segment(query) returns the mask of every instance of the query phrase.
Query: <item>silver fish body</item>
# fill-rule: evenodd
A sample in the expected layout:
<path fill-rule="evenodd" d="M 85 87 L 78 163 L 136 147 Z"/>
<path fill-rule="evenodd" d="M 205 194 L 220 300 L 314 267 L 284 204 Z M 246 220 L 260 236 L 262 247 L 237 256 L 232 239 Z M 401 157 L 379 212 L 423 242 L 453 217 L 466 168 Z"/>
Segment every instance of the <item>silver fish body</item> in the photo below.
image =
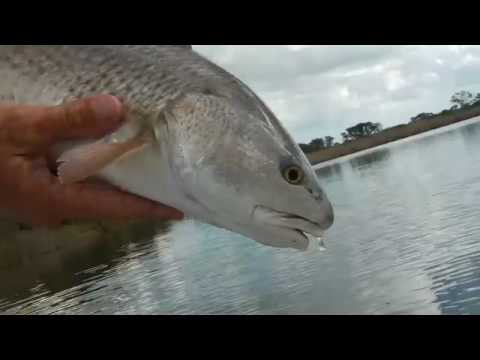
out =
<path fill-rule="evenodd" d="M 103 168 L 96 175 L 125 190 L 176 208 L 203 222 L 242 234 L 268 246 L 305 249 L 311 244 L 312 236 L 319 236 L 333 224 L 333 209 L 306 157 L 270 109 L 245 84 L 223 69 L 184 45 L 0 45 L 0 100 L 32 104 L 55 105 L 71 99 L 105 93 L 121 97 L 129 109 L 129 120 L 123 128 L 105 138 L 106 142 L 125 141 L 146 129 L 152 133 L 149 146 Z"/>

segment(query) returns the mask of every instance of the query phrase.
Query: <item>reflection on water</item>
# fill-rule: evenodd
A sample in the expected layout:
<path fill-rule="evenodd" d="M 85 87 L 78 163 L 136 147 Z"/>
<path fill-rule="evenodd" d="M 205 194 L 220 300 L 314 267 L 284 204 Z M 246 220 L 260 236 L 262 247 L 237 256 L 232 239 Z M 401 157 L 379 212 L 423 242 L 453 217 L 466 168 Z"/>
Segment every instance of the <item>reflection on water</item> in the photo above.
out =
<path fill-rule="evenodd" d="M 339 163 L 335 163 L 331 165 L 326 167 L 321 168 L 316 171 L 317 175 L 323 179 L 327 179 L 334 178 L 332 179 L 341 178 L 342 174 L 342 167 Z"/>
<path fill-rule="evenodd" d="M 24 303 L 36 301 L 84 283 L 78 290 L 85 294 L 95 284 L 89 283 L 97 273 L 101 273 L 107 270 L 119 262 L 124 262 L 132 251 L 139 248 L 145 244 L 151 243 L 151 239 L 157 234 L 168 231 L 168 224 L 154 224 L 146 222 L 120 225 L 94 225 L 86 224 L 81 226 L 71 225 L 52 233 L 39 230 L 33 230 L 15 226 L 10 223 L 4 222 L 0 224 L 1 236 L 0 241 L 0 305 L 16 303 L 19 307 L 15 312 L 28 313 L 28 307 L 20 306 Z M 58 300 L 56 306 L 64 301 L 56 296 Z"/>
<path fill-rule="evenodd" d="M 366 154 L 350 159 L 349 162 L 352 167 L 356 169 L 363 169 L 363 168 L 367 169 L 377 162 L 387 161 L 390 156 L 391 151 L 387 148 L 381 148 L 383 149 L 374 150 Z"/>
<path fill-rule="evenodd" d="M 240 236 L 190 221 L 170 227 L 139 226 L 120 229 L 113 233 L 92 236 L 92 229 L 87 228 L 85 233 L 73 228 L 55 240 L 40 234 L 33 235 L 27 230 L 20 232 L 4 226 L 0 243 L 0 313 L 71 314 L 256 314 L 338 313 L 357 314 L 480 314 L 480 165 L 480 123 L 383 147 L 333 162 L 316 170 L 336 208 L 336 223 L 328 235 L 326 252 L 310 254 L 264 247 Z"/>

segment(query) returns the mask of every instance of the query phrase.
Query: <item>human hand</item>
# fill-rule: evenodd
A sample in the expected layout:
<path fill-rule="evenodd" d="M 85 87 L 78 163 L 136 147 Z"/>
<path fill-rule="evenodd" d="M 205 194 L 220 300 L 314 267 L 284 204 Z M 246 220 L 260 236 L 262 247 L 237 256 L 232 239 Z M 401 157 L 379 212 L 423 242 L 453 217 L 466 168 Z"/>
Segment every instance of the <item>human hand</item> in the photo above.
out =
<path fill-rule="evenodd" d="M 56 226 L 67 220 L 119 220 L 153 218 L 179 220 L 183 218 L 183 214 L 175 209 L 132 195 L 102 184 L 79 183 L 67 185 L 61 184 L 56 176 L 49 169 L 47 157 L 52 145 L 67 140 L 86 138 L 99 138 L 117 128 L 124 120 L 124 110 L 120 101 L 114 97 L 107 95 L 101 95 L 69 103 L 61 106 L 50 107 L 0 104 L 0 208 L 10 211 L 32 225 Z"/>

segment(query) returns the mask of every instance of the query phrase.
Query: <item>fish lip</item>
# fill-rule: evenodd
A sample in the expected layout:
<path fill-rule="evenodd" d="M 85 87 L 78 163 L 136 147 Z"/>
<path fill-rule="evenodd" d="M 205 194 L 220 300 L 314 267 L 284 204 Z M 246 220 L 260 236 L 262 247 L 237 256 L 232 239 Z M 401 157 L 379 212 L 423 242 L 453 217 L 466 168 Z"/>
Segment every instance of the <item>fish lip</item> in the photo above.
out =
<path fill-rule="evenodd" d="M 299 215 L 290 214 L 267 207 L 261 205 L 257 205 L 252 212 L 252 216 L 259 210 L 269 215 L 263 219 L 268 225 L 284 229 L 295 232 L 308 242 L 312 242 L 312 238 L 319 238 L 323 237 L 326 230 L 321 224 Z M 292 222 L 297 224 L 291 224 Z"/>
<path fill-rule="evenodd" d="M 313 234 L 303 229 L 298 228 L 286 227 L 290 230 L 294 231 L 304 238 L 307 242 L 309 245 L 307 246 L 311 246 L 311 243 L 315 241 L 316 240 L 321 243 L 323 243 L 323 240 L 324 230 L 321 230 L 321 235 L 317 233 L 318 234 Z M 310 220 L 301 217 L 299 218 L 305 221 L 309 221 Z M 321 227 L 318 225 L 316 225 L 320 231 Z M 310 221 L 311 224 L 316 224 L 314 223 Z"/>
<path fill-rule="evenodd" d="M 300 220 L 310 224 L 318 228 L 323 230 L 323 228 L 320 224 L 309 219 L 298 215 L 288 214 L 284 213 L 286 218 L 294 220 Z M 301 229 L 300 231 L 302 231 Z"/>
<path fill-rule="evenodd" d="M 324 235 L 323 234 L 325 230 L 320 224 L 309 219 L 298 215 L 289 214 L 280 212 L 276 212 L 282 215 L 281 216 L 281 217 L 286 220 L 291 220 L 289 221 L 295 220 L 303 222 L 305 225 L 309 225 L 319 232 L 316 234 L 313 233 L 304 228 L 297 227 L 284 224 L 284 227 L 294 230 L 300 233 L 306 238 L 308 239 L 307 233 L 309 235 L 315 236 L 322 235 Z"/>
<path fill-rule="evenodd" d="M 310 240 L 306 232 L 305 232 L 300 229 L 294 228 L 292 228 L 290 229 L 296 232 L 300 235 L 305 239 L 308 241 L 310 241 Z"/>

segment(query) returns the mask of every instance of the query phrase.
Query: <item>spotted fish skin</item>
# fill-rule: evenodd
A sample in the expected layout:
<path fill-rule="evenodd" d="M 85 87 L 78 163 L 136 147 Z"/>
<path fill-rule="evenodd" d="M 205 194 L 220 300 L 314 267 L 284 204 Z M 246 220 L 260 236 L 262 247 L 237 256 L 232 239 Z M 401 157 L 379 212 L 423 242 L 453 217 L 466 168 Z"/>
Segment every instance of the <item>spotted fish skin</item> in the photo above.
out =
<path fill-rule="evenodd" d="M 114 162 L 99 170 L 97 175 L 125 190 L 174 207 L 201 221 L 242 234 L 266 245 L 278 247 L 304 248 L 309 240 L 299 233 L 315 233 L 330 227 L 333 222 L 333 209 L 307 159 L 296 143 L 267 105 L 243 82 L 216 64 L 194 51 L 190 45 L 0 45 L 0 101 L 13 101 L 20 104 L 56 105 L 71 100 L 99 94 L 109 94 L 119 97 L 126 104 L 128 111 L 127 125 L 104 139 L 105 143 L 127 141 L 141 133 L 149 133 L 148 146 L 143 150 Z M 293 167 L 300 173 L 301 183 L 291 184 L 285 180 L 284 170 Z"/>

